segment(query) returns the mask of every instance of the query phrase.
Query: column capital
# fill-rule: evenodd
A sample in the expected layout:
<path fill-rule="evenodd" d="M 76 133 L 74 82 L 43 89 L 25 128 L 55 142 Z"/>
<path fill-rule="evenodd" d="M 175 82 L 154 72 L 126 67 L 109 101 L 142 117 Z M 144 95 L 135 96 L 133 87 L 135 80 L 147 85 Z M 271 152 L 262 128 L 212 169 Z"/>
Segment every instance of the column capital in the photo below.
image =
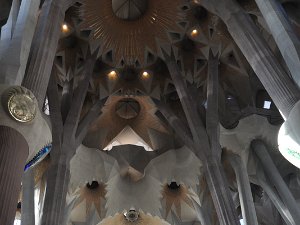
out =
<path fill-rule="evenodd" d="M 44 118 L 43 113 L 39 109 L 35 98 L 33 94 L 29 90 L 25 88 L 20 86 L 16 86 L 0 85 L 0 104 L 3 104 L 0 108 L 0 126 L 6 126 L 12 128 L 20 133 L 24 137 L 28 144 L 29 148 L 29 159 L 32 159 L 37 153 L 40 150 L 46 145 L 52 142 L 52 137 L 51 130 L 48 124 Z M 30 115 L 32 116 L 31 120 L 26 122 L 22 122 L 14 117 L 9 111 L 9 99 L 11 99 L 13 94 L 18 92 L 22 95 L 26 96 L 26 93 L 31 96 L 32 96 L 36 110 L 34 114 Z M 15 111 L 16 114 L 23 116 L 24 112 L 24 109 L 18 109 L 14 102 L 11 103 L 13 108 L 11 110 Z"/>
<path fill-rule="evenodd" d="M 285 122 L 281 127 L 278 135 L 278 139 L 279 149 L 282 155 L 291 163 L 295 166 L 299 168 L 300 168 L 300 101 L 298 101 L 291 111 L 288 117 Z"/>

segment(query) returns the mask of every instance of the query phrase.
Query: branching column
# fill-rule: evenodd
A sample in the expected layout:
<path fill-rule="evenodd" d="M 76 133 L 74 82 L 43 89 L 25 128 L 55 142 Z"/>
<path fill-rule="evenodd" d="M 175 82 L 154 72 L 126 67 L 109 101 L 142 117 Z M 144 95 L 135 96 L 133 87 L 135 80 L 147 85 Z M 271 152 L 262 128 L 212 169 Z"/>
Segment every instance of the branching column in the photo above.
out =
<path fill-rule="evenodd" d="M 300 92 L 298 88 L 278 61 L 269 47 L 267 42 L 265 41 L 257 27 L 251 19 L 238 5 L 235 1 L 229 0 L 205 0 L 200 3 L 209 10 L 221 17 L 227 26 L 229 32 L 249 63 L 269 94 L 284 117 L 287 118 L 294 105 L 300 100 Z"/>
<path fill-rule="evenodd" d="M 263 169 L 262 169 L 260 165 L 257 169 L 257 178 L 259 182 L 260 185 L 266 193 L 281 216 L 287 225 L 296 225 L 296 224 L 289 211 L 278 195 L 277 192 L 271 183 L 265 177 Z"/>
<path fill-rule="evenodd" d="M 294 197 L 286 184 L 281 176 L 267 150 L 265 145 L 262 141 L 256 140 L 254 140 L 251 144 L 251 146 L 261 162 L 261 164 L 267 176 L 274 185 L 284 203 L 288 209 L 294 220 L 296 222 L 300 221 L 300 209 Z"/>
<path fill-rule="evenodd" d="M 200 224 L 211 225 L 212 225 L 211 220 L 210 222 L 210 217 L 209 213 L 205 213 L 207 212 L 193 199 L 192 200 L 194 209 L 195 209 L 198 220 L 202 223 Z"/>
<path fill-rule="evenodd" d="M 243 12 L 238 12 L 231 17 L 226 23 L 229 31 L 232 36 L 248 61 L 264 86 L 265 88 L 272 98 L 274 102 L 285 118 L 287 118 L 294 105 L 299 101 L 300 97 L 299 89 L 296 86 L 276 58 L 261 35 L 258 30 L 248 16 Z"/>
<path fill-rule="evenodd" d="M 65 11 L 72 2 L 71 0 L 46 0 L 43 5 L 39 18 L 32 46 L 31 56 L 28 62 L 28 66 L 26 75 L 22 85 L 24 86 L 33 92 L 38 101 L 40 110 L 42 109 L 53 64 L 59 39 L 61 34 L 61 27 L 63 23 L 65 15 Z M 35 203 L 32 194 L 34 194 L 34 187 L 32 187 L 33 173 L 34 172 L 30 171 L 24 176 L 23 183 L 24 181 L 23 190 L 28 194 L 24 195 L 24 205 L 30 206 Z M 22 218 L 22 225 L 32 225 L 34 213 L 31 207 L 27 207 L 22 210 L 23 215 Z M 25 179 L 29 179 L 26 182 Z"/>
<path fill-rule="evenodd" d="M 285 61 L 290 71 L 294 81 L 297 83 L 298 87 L 300 87 L 300 41 L 293 29 L 285 13 L 283 8 L 278 0 L 255 0 L 268 26 Z"/>
<path fill-rule="evenodd" d="M 70 177 L 70 170 L 68 164 L 66 163 L 67 159 L 65 156 L 60 155 L 59 159 L 54 158 L 52 161 L 48 171 L 46 192 L 45 201 L 42 218 L 42 223 L 40 224 L 47 225 L 62 225 L 64 219 L 66 200 L 67 190 Z M 54 145 L 53 144 L 53 148 L 56 148 L 57 151 L 59 147 Z"/>
<path fill-rule="evenodd" d="M 72 97 L 67 91 L 64 96 L 60 98 L 56 81 L 55 80 L 55 69 L 53 69 L 53 73 L 51 77 L 48 89 L 48 94 L 53 133 L 53 147 L 51 157 L 51 166 L 48 171 L 46 195 L 42 219 L 42 225 L 64 225 L 66 199 L 70 178 L 70 161 L 75 153 L 77 148 L 83 139 L 91 122 L 99 116 L 104 101 L 98 100 L 82 120 L 80 120 L 81 111 L 86 95 L 96 59 L 96 55 L 93 56 L 87 60 L 84 67 L 84 78 L 74 92 L 73 98 L 70 105 L 66 104 L 70 99 L 67 97 Z M 69 90 L 70 94 L 74 91 Z M 57 99 L 62 99 L 62 102 L 61 102 Z"/>
<path fill-rule="evenodd" d="M 28 145 L 26 141 L 22 135 L 15 130 L 8 127 L 0 126 L 0 224 L 11 225 L 13 224 L 16 212 L 17 204 L 18 199 L 21 188 L 21 180 L 23 171 L 28 154 Z"/>
<path fill-rule="evenodd" d="M 22 198 L 21 217 L 22 225 L 34 225 L 35 223 L 35 211 L 34 190 L 35 186 L 34 179 L 34 169 L 30 169 L 24 173 L 22 181 Z"/>
<path fill-rule="evenodd" d="M 221 225 L 238 225 L 239 223 L 235 208 L 233 202 L 223 170 L 222 166 L 219 159 L 220 152 L 220 147 L 218 141 L 218 134 L 216 133 L 218 129 L 218 124 L 213 118 L 218 121 L 217 113 L 213 112 L 211 119 L 207 120 L 207 124 L 211 127 L 206 131 L 199 115 L 193 99 L 188 90 L 184 79 L 172 54 L 170 57 L 166 52 L 165 55 L 165 61 L 180 99 L 183 108 L 192 134 L 192 139 L 187 142 L 188 145 L 193 142 L 192 150 L 194 150 L 195 154 L 204 162 L 206 178 L 213 200 L 218 216 Z M 214 91 L 219 84 L 213 83 L 218 80 L 218 64 L 214 60 L 218 60 L 212 57 L 211 52 L 210 56 L 211 64 L 210 62 L 209 75 L 213 78 L 209 78 L 211 87 L 208 92 L 210 105 L 212 111 L 216 110 L 215 104 L 218 104 Z M 185 135 L 186 140 L 189 135 Z M 180 132 L 184 133 L 185 131 Z M 216 123 L 217 127 L 215 127 Z"/>
<path fill-rule="evenodd" d="M 65 15 L 65 10 L 69 4 L 70 0 L 46 0 L 43 4 L 42 10 L 40 16 L 35 34 L 31 52 L 31 56 L 28 63 L 28 66 L 23 85 L 24 86 L 33 92 L 38 101 L 39 105 L 42 106 L 45 98 L 49 80 L 55 56 L 58 43 L 61 33 L 61 27 L 63 23 Z"/>
<path fill-rule="evenodd" d="M 258 225 L 258 223 L 254 204 L 249 180 L 247 170 L 240 156 L 232 154 L 231 154 L 227 157 L 229 161 L 235 172 L 238 188 L 239 196 L 242 212 L 243 217 L 245 225 Z"/>

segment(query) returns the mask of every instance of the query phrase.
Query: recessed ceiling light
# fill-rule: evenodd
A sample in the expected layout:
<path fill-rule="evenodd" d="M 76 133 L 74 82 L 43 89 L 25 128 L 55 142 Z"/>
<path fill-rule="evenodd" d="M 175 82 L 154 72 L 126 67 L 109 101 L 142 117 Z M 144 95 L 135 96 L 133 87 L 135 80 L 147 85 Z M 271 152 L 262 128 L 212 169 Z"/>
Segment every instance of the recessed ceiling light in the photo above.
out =
<path fill-rule="evenodd" d="M 142 77 L 145 78 L 149 78 L 150 74 L 146 71 L 145 70 L 142 74 Z"/>
<path fill-rule="evenodd" d="M 108 78 L 112 80 L 115 80 L 117 77 L 117 72 L 114 70 L 112 70 L 112 71 L 108 73 Z"/>
<path fill-rule="evenodd" d="M 198 31 L 199 30 L 196 29 L 192 30 L 191 35 L 193 37 L 197 36 L 198 35 Z"/>
<path fill-rule="evenodd" d="M 63 24 L 62 27 L 63 32 L 67 32 L 69 29 L 68 25 L 67 24 Z"/>

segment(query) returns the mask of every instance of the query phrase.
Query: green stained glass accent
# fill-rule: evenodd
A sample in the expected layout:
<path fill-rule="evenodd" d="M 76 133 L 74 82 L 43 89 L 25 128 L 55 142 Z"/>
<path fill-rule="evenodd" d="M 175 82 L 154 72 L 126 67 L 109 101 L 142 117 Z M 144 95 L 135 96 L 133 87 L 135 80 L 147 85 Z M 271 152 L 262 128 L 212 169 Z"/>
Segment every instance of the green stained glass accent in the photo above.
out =
<path fill-rule="evenodd" d="M 300 153 L 294 150 L 288 148 L 287 150 L 288 154 L 298 159 L 299 161 L 300 159 Z"/>

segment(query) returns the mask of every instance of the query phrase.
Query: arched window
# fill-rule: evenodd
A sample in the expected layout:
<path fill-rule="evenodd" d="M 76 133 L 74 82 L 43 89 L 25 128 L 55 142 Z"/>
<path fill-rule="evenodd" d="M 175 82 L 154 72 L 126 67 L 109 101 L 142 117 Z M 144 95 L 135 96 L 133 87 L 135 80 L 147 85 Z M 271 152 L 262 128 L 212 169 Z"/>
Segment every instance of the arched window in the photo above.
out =
<path fill-rule="evenodd" d="M 259 90 L 256 95 L 256 107 L 258 108 L 270 110 L 271 108 L 272 110 L 276 109 L 276 108 L 271 98 L 268 93 L 264 90 Z"/>
<path fill-rule="evenodd" d="M 144 147 L 145 150 L 148 151 L 154 151 L 130 126 L 127 126 L 113 139 L 109 145 L 103 149 L 108 151 L 111 150 L 114 146 L 127 145 L 134 145 Z"/>
<path fill-rule="evenodd" d="M 43 107 L 43 112 L 47 115 L 49 116 L 50 115 L 49 104 L 48 97 L 46 96 Z"/>
<path fill-rule="evenodd" d="M 15 219 L 14 224 L 15 225 L 21 225 L 21 220 L 19 219 Z"/>

